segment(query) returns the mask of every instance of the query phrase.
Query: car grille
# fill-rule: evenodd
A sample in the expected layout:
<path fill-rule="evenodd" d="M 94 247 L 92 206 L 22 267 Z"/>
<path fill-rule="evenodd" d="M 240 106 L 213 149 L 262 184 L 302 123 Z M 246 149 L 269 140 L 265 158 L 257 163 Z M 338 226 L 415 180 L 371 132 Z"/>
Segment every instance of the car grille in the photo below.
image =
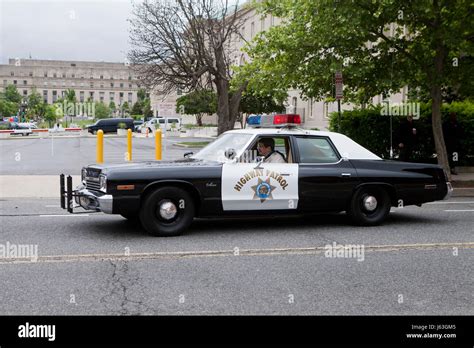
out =
<path fill-rule="evenodd" d="M 86 179 L 86 188 L 90 190 L 100 191 L 100 185 L 99 181 L 89 180 L 91 179 Z"/>

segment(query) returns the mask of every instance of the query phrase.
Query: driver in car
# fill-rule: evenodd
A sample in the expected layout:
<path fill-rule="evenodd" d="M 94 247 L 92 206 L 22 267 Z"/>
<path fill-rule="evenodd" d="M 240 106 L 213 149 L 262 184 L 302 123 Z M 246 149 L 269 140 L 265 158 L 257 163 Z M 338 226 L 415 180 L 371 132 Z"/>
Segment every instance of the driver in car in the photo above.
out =
<path fill-rule="evenodd" d="M 264 158 L 263 162 L 268 163 L 286 163 L 286 161 L 281 153 L 275 150 L 275 142 L 273 138 L 262 138 L 258 141 L 257 148 L 257 149 L 260 155 L 265 157 Z"/>

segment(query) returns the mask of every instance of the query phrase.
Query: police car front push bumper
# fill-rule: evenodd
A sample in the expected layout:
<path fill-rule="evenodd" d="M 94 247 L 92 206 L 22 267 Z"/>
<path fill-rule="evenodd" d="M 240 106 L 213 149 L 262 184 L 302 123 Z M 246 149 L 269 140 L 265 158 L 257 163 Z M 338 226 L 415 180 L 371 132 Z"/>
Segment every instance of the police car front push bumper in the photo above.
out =
<path fill-rule="evenodd" d="M 75 191 L 72 188 L 72 176 L 67 176 L 65 184 L 65 174 L 60 174 L 60 204 L 61 208 L 66 209 L 70 213 L 75 213 L 74 208 L 82 207 L 84 209 L 89 212 L 103 212 L 111 215 L 113 211 L 113 196 L 89 190 L 83 185 L 78 186 Z M 77 205 L 73 206 L 75 202 Z"/>

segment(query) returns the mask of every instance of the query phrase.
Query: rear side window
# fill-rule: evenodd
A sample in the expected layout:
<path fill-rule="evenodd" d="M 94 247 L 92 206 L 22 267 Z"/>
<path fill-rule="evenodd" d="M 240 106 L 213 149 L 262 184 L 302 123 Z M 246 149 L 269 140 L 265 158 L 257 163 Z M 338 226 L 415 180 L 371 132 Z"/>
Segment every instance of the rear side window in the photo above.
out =
<path fill-rule="evenodd" d="M 296 137 L 296 140 L 299 152 L 300 158 L 300 163 L 331 163 L 339 161 L 339 156 L 335 151 L 330 142 L 326 138 L 320 137 Z"/>

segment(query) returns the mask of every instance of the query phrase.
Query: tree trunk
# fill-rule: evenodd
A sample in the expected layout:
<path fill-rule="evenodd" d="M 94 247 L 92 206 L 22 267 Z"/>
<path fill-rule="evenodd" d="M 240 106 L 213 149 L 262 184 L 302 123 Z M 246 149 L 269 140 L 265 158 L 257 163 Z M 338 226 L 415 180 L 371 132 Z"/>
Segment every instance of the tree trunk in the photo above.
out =
<path fill-rule="evenodd" d="M 215 81 L 217 92 L 218 101 L 217 106 L 218 128 L 218 135 L 219 135 L 233 128 L 234 126 L 230 127 L 230 118 L 229 95 L 229 81 L 222 79 L 216 79 Z"/>
<path fill-rule="evenodd" d="M 432 106 L 432 127 L 435 146 L 436 152 L 437 154 L 438 164 L 441 165 L 446 172 L 449 180 L 451 180 L 451 176 L 448 158 L 444 138 L 442 127 L 441 112 L 442 97 L 441 94 L 441 86 L 432 86 L 431 90 Z"/>
<path fill-rule="evenodd" d="M 197 114 L 196 115 L 197 126 L 199 127 L 202 127 L 202 120 L 203 114 L 199 113 Z"/>

